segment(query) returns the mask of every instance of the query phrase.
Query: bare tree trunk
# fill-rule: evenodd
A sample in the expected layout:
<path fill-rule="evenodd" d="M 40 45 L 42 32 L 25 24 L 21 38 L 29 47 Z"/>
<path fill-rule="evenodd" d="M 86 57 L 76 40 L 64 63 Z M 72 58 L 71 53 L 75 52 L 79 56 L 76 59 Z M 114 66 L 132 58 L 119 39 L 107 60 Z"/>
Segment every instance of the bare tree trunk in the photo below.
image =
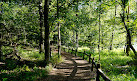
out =
<path fill-rule="evenodd" d="M 98 43 L 98 51 L 99 51 L 99 61 L 100 61 L 100 37 L 102 36 L 100 34 L 101 33 L 101 21 L 100 21 L 100 14 L 101 14 L 101 4 L 100 4 L 100 6 L 99 6 L 99 41 L 98 41 L 99 43 Z M 101 2 L 100 2 L 101 3 Z"/>
<path fill-rule="evenodd" d="M 112 37 L 111 41 L 110 50 L 113 50 L 113 40 L 114 32 L 113 34 L 114 30 L 112 30 Z"/>
<path fill-rule="evenodd" d="M 73 30 L 72 41 L 73 43 L 73 47 L 75 47 L 75 31 Z"/>
<path fill-rule="evenodd" d="M 42 32 L 42 36 L 43 40 L 42 41 L 42 47 L 43 53 L 45 49 L 44 46 L 44 41 L 45 35 L 44 31 L 45 33 L 45 28 L 43 26 Z"/>
<path fill-rule="evenodd" d="M 78 40 L 78 32 L 76 32 L 76 51 L 78 51 L 78 45 L 79 47 Z"/>
<path fill-rule="evenodd" d="M 60 24 L 58 22 L 58 57 L 60 57 L 61 53 L 61 41 L 60 28 Z"/>
<path fill-rule="evenodd" d="M 24 26 L 23 30 L 24 38 L 24 44 L 26 44 L 26 30 Z M 12 35 L 11 34 L 11 36 L 12 36 Z"/>
<path fill-rule="evenodd" d="M 78 40 L 78 30 L 76 30 L 76 53 L 78 50 L 78 45 L 79 47 Z M 77 0 L 76 11 L 77 23 L 76 24 L 78 29 L 78 13 L 77 15 L 78 11 L 78 0 Z"/>
<path fill-rule="evenodd" d="M 113 50 L 113 45 L 114 33 L 114 28 L 116 25 L 116 18 L 117 12 L 117 8 L 116 1 L 118 0 L 115 0 L 115 17 L 114 22 L 115 20 L 114 24 L 115 23 L 113 28 L 112 29 L 112 37 L 110 46 L 110 50 Z"/>
<path fill-rule="evenodd" d="M 102 35 L 100 36 L 102 36 L 101 39 L 102 48 L 101 46 L 102 50 L 104 50 L 104 47 L 103 43 L 104 45 L 103 38 L 104 35 L 103 34 L 103 29 L 101 27 L 102 32 L 101 30 Z"/>
<path fill-rule="evenodd" d="M 44 20 L 45 34 L 45 41 L 44 46 L 45 44 L 44 48 L 45 46 L 45 61 L 46 61 L 45 65 L 47 65 L 49 62 L 50 49 L 49 38 L 49 32 L 50 34 L 49 30 L 50 26 L 49 28 L 48 15 L 49 9 L 49 5 L 48 1 L 50 0 L 45 0 L 44 11 Z"/>
<path fill-rule="evenodd" d="M 60 28 L 60 24 L 58 20 L 58 59 L 60 57 L 61 53 L 61 41 Z M 59 19 L 59 1 L 57 0 L 57 19 Z"/>
<path fill-rule="evenodd" d="M 127 56 L 129 56 L 130 48 L 129 42 L 130 43 L 128 35 L 126 37 L 126 42 L 127 40 L 126 45 L 126 52 Z"/>
<path fill-rule="evenodd" d="M 129 56 L 130 48 L 130 43 L 129 45 L 130 41 L 127 33 L 126 42 L 127 40 L 126 47 L 126 52 L 127 56 Z M 129 22 L 129 6 L 128 6 L 127 19 L 128 21 L 126 22 Z M 129 32 L 130 34 L 130 31 Z"/>
<path fill-rule="evenodd" d="M 43 16 L 42 9 L 41 0 L 39 2 L 39 11 L 40 19 L 39 17 L 40 27 L 40 33 L 39 46 L 39 53 L 43 52 L 42 51 L 43 38 L 42 33 L 43 22 L 42 21 Z"/>

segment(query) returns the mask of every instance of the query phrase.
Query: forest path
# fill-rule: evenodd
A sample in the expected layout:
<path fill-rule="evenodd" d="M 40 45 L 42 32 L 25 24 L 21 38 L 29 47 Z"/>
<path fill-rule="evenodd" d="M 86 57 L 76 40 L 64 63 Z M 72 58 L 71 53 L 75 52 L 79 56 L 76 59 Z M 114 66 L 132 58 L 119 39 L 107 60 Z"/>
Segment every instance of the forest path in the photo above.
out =
<path fill-rule="evenodd" d="M 91 64 L 90 64 L 86 61 L 79 57 L 76 57 L 68 53 L 64 52 L 63 51 L 61 55 L 65 58 L 63 62 L 55 66 L 57 67 L 53 69 L 49 74 L 45 81 L 95 81 L 95 77 L 96 75 L 95 68 L 94 71 L 91 71 Z"/>

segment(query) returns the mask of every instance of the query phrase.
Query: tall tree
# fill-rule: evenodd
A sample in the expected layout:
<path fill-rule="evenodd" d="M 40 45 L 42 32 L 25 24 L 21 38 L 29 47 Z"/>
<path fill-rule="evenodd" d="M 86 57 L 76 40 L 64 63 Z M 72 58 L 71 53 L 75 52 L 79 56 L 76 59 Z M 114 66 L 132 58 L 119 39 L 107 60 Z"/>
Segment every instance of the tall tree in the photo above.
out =
<path fill-rule="evenodd" d="M 49 25 L 48 17 L 49 7 L 49 0 L 45 0 L 44 11 L 44 20 L 45 34 L 45 41 L 44 45 L 45 49 L 45 58 L 46 64 L 44 65 L 47 65 L 49 61 L 50 48 L 49 39 L 49 32 L 50 34 L 49 29 L 50 28 Z"/>
<path fill-rule="evenodd" d="M 116 6 L 117 0 L 115 0 L 115 12 L 114 23 L 114 27 L 112 29 L 112 37 L 110 43 L 110 50 L 113 50 L 113 44 L 114 34 L 114 30 L 115 32 L 114 28 L 116 25 L 116 21 L 117 9 L 117 4 Z"/>
<path fill-rule="evenodd" d="M 58 57 L 60 57 L 61 51 L 61 41 L 60 28 L 59 15 L 59 0 L 57 0 L 57 16 L 58 24 L 57 22 L 58 28 Z"/>
<path fill-rule="evenodd" d="M 127 33 L 126 39 L 127 43 L 126 41 L 126 53 L 128 57 L 129 55 L 130 48 L 129 41 L 128 37 L 129 38 Z M 127 12 L 127 22 L 129 22 L 129 5 L 128 8 L 126 12 Z M 128 24 L 127 23 L 127 25 L 128 25 Z"/>
<path fill-rule="evenodd" d="M 42 5 L 42 1 L 40 0 L 39 3 L 39 11 L 40 19 L 39 17 L 40 27 L 40 32 L 39 45 L 39 53 L 43 52 L 42 51 L 43 38 L 42 33 L 43 23 L 42 18 L 43 18 Z"/>
<path fill-rule="evenodd" d="M 76 16 L 77 18 L 76 22 L 77 20 L 76 25 L 77 26 L 76 33 L 76 52 L 78 49 L 78 45 L 79 47 L 78 42 L 78 0 L 77 0 L 76 9 Z"/>
<path fill-rule="evenodd" d="M 100 40 L 101 36 L 101 17 L 100 19 L 101 11 L 101 0 L 98 1 L 100 2 L 99 9 L 99 38 L 98 45 L 99 57 L 99 62 L 100 60 L 100 42 L 101 38 Z"/>
<path fill-rule="evenodd" d="M 0 17 L 0 60 L 1 62 L 2 52 L 2 24 L 4 23 L 1 23 L 2 19 L 2 14 L 3 10 L 2 6 L 3 4 L 0 5 L 1 6 Z"/>
<path fill-rule="evenodd" d="M 121 0 L 122 4 L 122 14 L 120 14 L 122 21 L 126 30 L 126 35 L 127 33 L 126 39 L 127 43 L 126 52 L 128 56 L 129 54 L 129 50 L 130 52 L 129 46 L 131 48 L 135 55 L 137 55 L 137 53 L 131 42 L 133 42 L 131 40 L 131 38 L 132 40 L 131 31 L 126 23 L 125 18 L 125 9 L 128 3 L 128 0 Z M 129 22 L 129 21 L 128 20 L 128 22 Z"/>

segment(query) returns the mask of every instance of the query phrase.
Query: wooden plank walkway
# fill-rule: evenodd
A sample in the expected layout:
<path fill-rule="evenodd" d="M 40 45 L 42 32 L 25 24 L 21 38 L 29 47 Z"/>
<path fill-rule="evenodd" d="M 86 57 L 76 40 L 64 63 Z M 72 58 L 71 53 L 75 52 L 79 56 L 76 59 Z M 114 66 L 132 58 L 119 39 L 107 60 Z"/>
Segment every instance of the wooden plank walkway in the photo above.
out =
<path fill-rule="evenodd" d="M 86 61 L 79 57 L 76 57 L 68 53 L 64 52 L 61 54 L 65 59 L 64 62 L 61 63 L 55 66 L 57 67 L 55 68 L 50 72 L 48 76 L 44 81 L 95 81 L 96 76 L 96 72 L 95 68 L 92 72 L 91 69 L 91 64 L 90 64 Z"/>

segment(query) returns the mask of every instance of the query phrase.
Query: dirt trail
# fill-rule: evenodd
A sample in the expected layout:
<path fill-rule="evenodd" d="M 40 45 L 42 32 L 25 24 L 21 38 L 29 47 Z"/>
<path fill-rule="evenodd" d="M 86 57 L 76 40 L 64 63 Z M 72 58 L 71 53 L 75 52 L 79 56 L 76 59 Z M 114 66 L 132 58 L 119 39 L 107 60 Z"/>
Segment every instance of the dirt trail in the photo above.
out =
<path fill-rule="evenodd" d="M 62 55 L 65 59 L 64 62 L 61 63 L 56 66 L 56 68 L 55 68 L 50 72 L 48 77 L 43 81 L 95 81 L 95 75 L 96 77 L 95 70 L 93 71 L 91 71 L 91 63 L 90 65 L 87 61 L 83 60 L 79 57 L 72 56 L 71 54 L 63 52 Z"/>

